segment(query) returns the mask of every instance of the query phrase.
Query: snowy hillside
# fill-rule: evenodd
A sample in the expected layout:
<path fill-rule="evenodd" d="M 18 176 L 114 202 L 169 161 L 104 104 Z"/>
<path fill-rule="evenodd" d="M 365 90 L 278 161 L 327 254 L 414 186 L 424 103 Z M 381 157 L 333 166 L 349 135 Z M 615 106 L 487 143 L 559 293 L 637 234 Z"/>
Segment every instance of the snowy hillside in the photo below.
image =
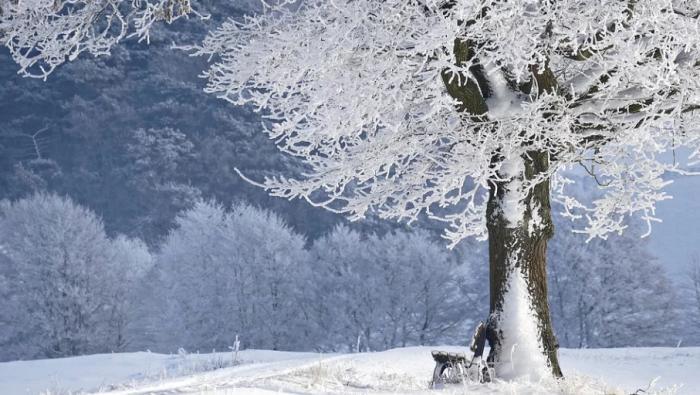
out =
<path fill-rule="evenodd" d="M 232 357 L 231 353 L 166 355 L 151 353 L 106 354 L 62 359 L 0 363 L 0 393 L 11 395 L 48 393 L 103 392 L 117 394 L 205 393 L 209 394 L 326 393 L 441 393 L 535 394 L 550 393 L 575 394 L 628 394 L 640 389 L 648 390 L 651 382 L 658 377 L 648 393 L 700 394 L 700 348 L 661 348 L 561 350 L 561 361 L 567 377 L 565 384 L 539 383 L 496 383 L 488 385 L 473 384 L 448 388 L 440 392 L 427 389 L 433 365 L 429 347 L 414 347 L 373 353 L 338 355 L 247 350 L 239 354 L 239 364 L 231 367 Z"/>

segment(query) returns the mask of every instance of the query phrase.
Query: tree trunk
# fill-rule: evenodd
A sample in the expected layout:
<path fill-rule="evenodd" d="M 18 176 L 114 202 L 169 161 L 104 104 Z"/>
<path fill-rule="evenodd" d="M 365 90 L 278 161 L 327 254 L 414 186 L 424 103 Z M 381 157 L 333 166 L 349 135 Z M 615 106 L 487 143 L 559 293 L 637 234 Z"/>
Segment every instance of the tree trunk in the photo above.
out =
<path fill-rule="evenodd" d="M 548 179 L 541 180 L 528 194 L 523 192 L 523 183 L 532 180 L 548 168 L 548 158 L 546 154 L 530 151 L 524 158 L 515 158 L 515 171 L 501 170 L 504 181 L 491 184 L 487 213 L 487 223 L 489 238 L 490 270 L 490 312 L 488 337 L 491 348 L 489 359 L 494 364 L 497 377 L 505 378 L 541 373 L 561 377 L 562 373 L 558 361 L 557 350 L 558 346 L 552 327 L 547 296 L 546 251 L 547 244 L 553 233 L 549 195 L 550 187 Z M 521 295 L 515 295 L 519 288 Z M 540 366 L 522 366 L 527 364 Z"/>

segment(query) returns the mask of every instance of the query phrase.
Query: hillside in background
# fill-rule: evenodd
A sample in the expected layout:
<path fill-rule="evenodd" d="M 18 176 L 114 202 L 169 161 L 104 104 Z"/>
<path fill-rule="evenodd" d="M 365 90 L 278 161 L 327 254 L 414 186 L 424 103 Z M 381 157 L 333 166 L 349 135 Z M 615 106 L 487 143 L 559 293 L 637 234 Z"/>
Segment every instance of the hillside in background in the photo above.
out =
<path fill-rule="evenodd" d="M 161 240 L 172 226 L 176 213 L 191 206 L 197 198 L 215 199 L 227 205 L 238 200 L 247 200 L 279 212 L 296 228 L 306 234 L 317 236 L 339 220 L 335 216 L 299 201 L 290 202 L 269 197 L 265 192 L 246 183 L 234 172 L 237 167 L 252 179 L 261 179 L 267 175 L 295 176 L 301 170 L 294 160 L 281 154 L 261 132 L 262 118 L 249 109 L 236 108 L 203 91 L 205 82 L 198 77 L 206 63 L 205 59 L 188 57 L 185 52 L 172 49 L 171 44 L 200 42 L 210 27 L 217 25 L 222 21 L 193 19 L 162 27 L 153 33 L 150 45 L 130 40 L 115 49 L 111 55 L 97 58 L 86 57 L 62 67 L 47 81 L 22 78 L 16 74 L 16 67 L 4 48 L 0 52 L 0 136 L 0 199 L 21 197 L 36 191 L 48 191 L 69 196 L 103 216 L 109 233 L 121 233 L 144 239 L 152 246 Z M 241 16 L 251 2 L 210 2 L 202 2 L 213 15 Z"/>

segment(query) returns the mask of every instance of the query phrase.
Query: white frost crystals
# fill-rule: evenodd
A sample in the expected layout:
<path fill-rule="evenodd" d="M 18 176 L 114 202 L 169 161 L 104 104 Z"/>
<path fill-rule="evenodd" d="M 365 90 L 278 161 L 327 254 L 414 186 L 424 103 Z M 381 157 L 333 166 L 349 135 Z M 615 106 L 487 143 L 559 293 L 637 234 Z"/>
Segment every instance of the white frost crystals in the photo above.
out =
<path fill-rule="evenodd" d="M 269 178 L 260 183 L 275 196 L 307 199 L 310 203 L 360 219 L 370 210 L 385 218 L 412 221 L 424 214 L 447 223 L 446 236 L 454 245 L 466 236 L 485 237 L 486 194 L 491 185 L 502 181 L 498 163 L 504 158 L 526 157 L 529 151 L 549 157 L 547 168 L 539 170 L 538 181 L 549 179 L 568 166 L 584 166 L 599 180 L 603 194 L 590 205 L 581 204 L 564 188 L 554 189 L 552 198 L 583 223 L 579 227 L 593 238 L 624 229 L 624 217 L 635 213 L 650 224 L 654 219 L 654 204 L 664 198 L 664 174 L 683 169 L 682 162 L 668 163 L 656 158 L 665 151 L 684 146 L 700 146 L 700 27 L 696 0 L 580 1 L 497 1 L 457 0 L 453 1 L 349 0 L 296 2 L 281 0 L 260 14 L 226 22 L 199 46 L 189 47 L 192 54 L 210 57 L 214 61 L 204 75 L 208 80 L 207 91 L 233 103 L 255 107 L 269 120 L 269 135 L 283 151 L 302 159 L 309 169 L 300 179 Z M 476 82 L 487 112 L 479 116 L 456 109 L 466 101 L 448 94 L 445 79 L 462 85 Z M 537 185 L 531 179 L 521 184 L 523 197 Z M 461 41 L 475 44 L 465 55 L 454 44 Z M 539 89 L 538 82 L 554 81 L 549 89 Z M 659 127 L 672 118 L 673 128 Z M 516 214 L 522 207 L 506 204 Z"/>
<path fill-rule="evenodd" d="M 57 66 L 68 60 L 74 60 L 84 51 L 96 56 L 109 54 L 111 48 L 128 35 L 136 36 L 140 39 L 148 41 L 150 28 L 156 21 L 162 20 L 169 23 L 191 12 L 190 0 L 0 0 L 0 41 L 9 48 L 12 58 L 20 65 L 20 73 L 25 76 L 45 79 Z"/>

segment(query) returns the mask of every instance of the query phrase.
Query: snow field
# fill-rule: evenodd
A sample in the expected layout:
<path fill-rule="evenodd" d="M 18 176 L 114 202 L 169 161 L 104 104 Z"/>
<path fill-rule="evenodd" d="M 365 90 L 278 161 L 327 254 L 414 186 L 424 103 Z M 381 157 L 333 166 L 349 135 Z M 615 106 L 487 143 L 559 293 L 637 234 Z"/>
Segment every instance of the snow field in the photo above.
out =
<path fill-rule="evenodd" d="M 430 351 L 434 349 L 465 351 L 460 347 L 411 347 L 382 352 L 341 355 L 250 350 L 240 351 L 237 365 L 233 366 L 232 353 L 166 355 L 147 352 L 97 355 L 60 359 L 0 363 L 0 395 L 105 393 L 116 394 L 269 394 L 273 393 L 316 394 L 555 394 L 630 394 L 642 388 L 646 393 L 692 395 L 700 393 L 700 348 L 660 348 L 561 350 L 561 361 L 566 377 L 565 381 L 533 380 L 499 381 L 486 385 L 472 383 L 452 386 L 441 390 L 428 390 L 433 367 Z"/>

